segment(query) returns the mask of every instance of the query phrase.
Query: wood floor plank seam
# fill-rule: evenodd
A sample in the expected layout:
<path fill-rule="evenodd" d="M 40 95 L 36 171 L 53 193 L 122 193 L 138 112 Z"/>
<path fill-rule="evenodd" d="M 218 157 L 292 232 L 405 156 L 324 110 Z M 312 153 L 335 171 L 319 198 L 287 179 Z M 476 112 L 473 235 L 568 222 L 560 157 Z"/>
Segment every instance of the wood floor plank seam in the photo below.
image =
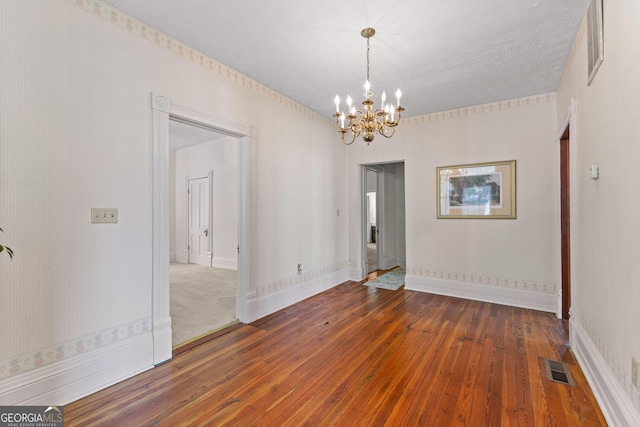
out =
<path fill-rule="evenodd" d="M 368 287 L 359 282 L 349 281 L 246 325 L 238 325 L 232 330 L 179 354 L 167 363 L 65 406 L 65 426 L 348 426 L 502 426 L 606 426 L 602 413 L 568 345 L 568 325 L 549 313 L 405 290 L 393 291 Z M 544 357 L 565 362 L 576 384 L 570 386 L 549 381 L 542 369 Z"/>

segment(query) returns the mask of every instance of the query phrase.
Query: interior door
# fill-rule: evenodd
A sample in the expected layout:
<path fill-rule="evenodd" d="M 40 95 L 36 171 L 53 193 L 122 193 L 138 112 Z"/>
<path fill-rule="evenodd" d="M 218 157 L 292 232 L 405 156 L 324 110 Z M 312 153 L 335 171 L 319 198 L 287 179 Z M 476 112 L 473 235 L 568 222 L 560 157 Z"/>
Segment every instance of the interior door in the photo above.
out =
<path fill-rule="evenodd" d="M 211 255 L 209 249 L 209 219 L 210 211 L 209 182 L 208 178 L 188 179 L 188 228 L 189 242 L 188 246 L 189 262 L 202 265 L 210 265 Z"/>

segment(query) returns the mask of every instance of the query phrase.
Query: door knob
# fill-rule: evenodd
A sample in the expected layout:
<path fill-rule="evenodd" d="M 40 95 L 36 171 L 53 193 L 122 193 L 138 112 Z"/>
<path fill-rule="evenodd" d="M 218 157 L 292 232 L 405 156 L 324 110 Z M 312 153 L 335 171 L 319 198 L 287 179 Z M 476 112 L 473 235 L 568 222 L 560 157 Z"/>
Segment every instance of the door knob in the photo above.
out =
<path fill-rule="evenodd" d="M 204 231 L 204 235 L 207 236 L 208 236 L 208 229 L 205 229 Z"/>

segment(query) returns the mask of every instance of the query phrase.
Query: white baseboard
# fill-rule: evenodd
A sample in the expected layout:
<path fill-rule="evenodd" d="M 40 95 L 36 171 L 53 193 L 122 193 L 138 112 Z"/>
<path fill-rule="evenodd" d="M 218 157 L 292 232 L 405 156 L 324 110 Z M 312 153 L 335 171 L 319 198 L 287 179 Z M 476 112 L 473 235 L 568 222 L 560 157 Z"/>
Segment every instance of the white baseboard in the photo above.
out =
<path fill-rule="evenodd" d="M 217 257 L 213 257 L 212 262 L 212 267 L 217 268 L 233 270 L 237 271 L 238 269 L 238 264 L 237 259 L 230 259 Z"/>
<path fill-rule="evenodd" d="M 258 311 L 258 318 L 266 316 L 274 312 L 303 300 L 333 287 L 339 284 L 349 280 L 349 269 L 345 268 L 326 275 L 290 286 L 278 291 L 267 293 L 258 297 L 257 301 Z"/>
<path fill-rule="evenodd" d="M 537 292 L 530 290 L 496 286 L 478 283 L 473 283 L 412 275 L 407 274 L 405 278 L 405 289 L 474 300 L 531 309 L 548 312 L 556 313 L 556 303 L 557 297 L 555 293 L 543 292 Z"/>
<path fill-rule="evenodd" d="M 35 369 L 0 381 L 0 405 L 5 406 L 28 405 L 52 405 L 62 406 L 149 369 L 153 367 L 152 360 L 152 352 L 153 346 L 151 333 L 145 333 L 89 352 Z"/>
<path fill-rule="evenodd" d="M 360 266 L 360 267 L 355 266 L 350 268 L 349 273 L 349 280 L 355 281 L 359 281 L 364 280 L 365 277 L 364 272 L 364 267 Z"/>
<path fill-rule="evenodd" d="M 631 401 L 597 349 L 580 323 L 572 318 L 570 322 L 570 344 L 573 352 L 591 388 L 603 414 L 609 426 L 624 427 L 633 427 L 640 426 L 640 414 L 634 407 Z"/>

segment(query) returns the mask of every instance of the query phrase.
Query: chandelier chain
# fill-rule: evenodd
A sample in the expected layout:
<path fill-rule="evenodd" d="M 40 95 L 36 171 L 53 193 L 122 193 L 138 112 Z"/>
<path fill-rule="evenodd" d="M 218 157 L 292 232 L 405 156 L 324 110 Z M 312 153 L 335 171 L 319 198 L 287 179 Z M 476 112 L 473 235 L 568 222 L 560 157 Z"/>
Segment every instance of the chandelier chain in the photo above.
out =
<path fill-rule="evenodd" d="M 370 49 L 370 37 L 367 37 L 367 81 L 370 81 L 370 75 L 369 71 L 370 67 L 369 65 Z"/>

